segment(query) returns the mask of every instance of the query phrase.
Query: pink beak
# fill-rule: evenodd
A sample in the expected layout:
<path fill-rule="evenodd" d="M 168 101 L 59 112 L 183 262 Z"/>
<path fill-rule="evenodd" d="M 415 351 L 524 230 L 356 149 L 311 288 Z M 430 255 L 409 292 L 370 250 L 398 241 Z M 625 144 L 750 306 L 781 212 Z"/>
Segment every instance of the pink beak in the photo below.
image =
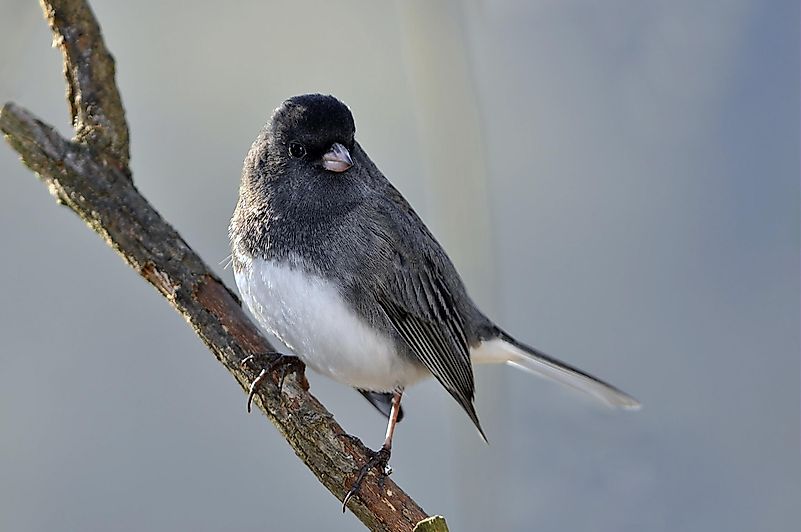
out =
<path fill-rule="evenodd" d="M 324 154 L 322 158 L 322 166 L 327 170 L 339 173 L 343 172 L 354 165 L 349 152 L 346 147 L 339 143 L 334 143 L 331 147 L 329 151 Z"/>

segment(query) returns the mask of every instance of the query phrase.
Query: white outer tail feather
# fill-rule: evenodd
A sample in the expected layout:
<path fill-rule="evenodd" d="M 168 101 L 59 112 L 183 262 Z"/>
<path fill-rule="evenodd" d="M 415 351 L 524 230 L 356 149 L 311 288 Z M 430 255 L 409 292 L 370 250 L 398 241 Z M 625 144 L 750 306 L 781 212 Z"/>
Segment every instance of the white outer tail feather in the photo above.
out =
<path fill-rule="evenodd" d="M 478 347 L 471 350 L 471 359 L 473 363 L 505 363 L 524 370 L 540 377 L 546 378 L 589 394 L 613 407 L 634 410 L 639 409 L 641 405 L 637 400 L 613 386 L 578 371 L 552 358 L 541 356 L 534 350 L 530 352 L 501 338 L 496 338 L 483 341 Z"/>

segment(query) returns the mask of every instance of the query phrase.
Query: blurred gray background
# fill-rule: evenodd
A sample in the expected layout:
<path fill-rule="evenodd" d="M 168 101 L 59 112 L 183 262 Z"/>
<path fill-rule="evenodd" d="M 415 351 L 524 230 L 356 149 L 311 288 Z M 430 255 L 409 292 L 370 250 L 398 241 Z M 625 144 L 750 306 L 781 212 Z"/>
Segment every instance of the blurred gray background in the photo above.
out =
<path fill-rule="evenodd" d="M 504 367 L 478 368 L 478 409 L 492 445 L 485 447 L 455 403 L 432 381 L 409 390 L 393 456 L 394 477 L 428 512 L 446 514 L 452 530 L 620 531 L 796 531 L 801 515 L 799 428 L 799 7 L 798 1 L 644 1 L 298 2 L 184 2 L 95 0 L 93 5 L 118 64 L 118 77 L 131 129 L 134 179 L 142 192 L 231 286 L 232 275 L 219 264 L 228 254 L 226 228 L 236 197 L 242 158 L 270 111 L 288 96 L 311 91 L 336 94 L 354 110 L 360 143 L 414 205 L 450 253 L 475 297 L 489 313 L 519 338 L 621 386 L 645 403 L 639 413 L 613 412 L 567 390 Z M 361 526 L 312 476 L 262 416 L 245 414 L 245 396 L 174 311 L 71 213 L 59 207 L 5 144 L 0 147 L 0 284 L 0 529 L 10 531 L 95 530 L 354 530 Z M 60 59 L 36 1 L 0 0 L 0 101 L 18 101 L 69 135 Z M 384 421 L 355 391 L 312 377 L 312 388 L 346 429 L 374 448 L 383 440 Z"/>

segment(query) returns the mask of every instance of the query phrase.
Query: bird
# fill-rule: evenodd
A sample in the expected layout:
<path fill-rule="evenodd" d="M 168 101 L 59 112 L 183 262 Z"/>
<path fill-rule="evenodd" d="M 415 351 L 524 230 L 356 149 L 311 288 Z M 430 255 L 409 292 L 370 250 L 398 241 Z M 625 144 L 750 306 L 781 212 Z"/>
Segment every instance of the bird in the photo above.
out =
<path fill-rule="evenodd" d="M 259 327 L 277 337 L 309 368 L 361 392 L 389 420 L 382 448 L 363 466 L 342 507 L 357 493 L 370 468 L 387 469 L 395 426 L 402 416 L 401 398 L 407 387 L 433 376 L 460 405 L 486 442 L 475 406 L 474 364 L 507 364 L 582 391 L 616 408 L 637 409 L 640 402 L 616 387 L 513 338 L 480 311 L 471 298 L 448 255 L 404 197 L 381 172 L 355 138 L 355 123 L 350 109 L 333 95 L 305 94 L 289 98 L 277 107 L 254 141 L 244 161 L 238 199 L 229 227 L 233 272 L 242 300 Z"/>

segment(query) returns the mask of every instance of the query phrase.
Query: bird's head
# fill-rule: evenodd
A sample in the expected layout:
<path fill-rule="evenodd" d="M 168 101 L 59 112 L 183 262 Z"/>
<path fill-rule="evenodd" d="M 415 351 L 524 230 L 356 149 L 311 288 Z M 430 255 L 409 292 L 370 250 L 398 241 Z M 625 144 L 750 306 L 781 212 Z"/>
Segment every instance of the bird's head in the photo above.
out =
<path fill-rule="evenodd" d="M 275 110 L 268 127 L 268 159 L 279 164 L 287 171 L 308 175 L 310 173 L 344 173 L 353 166 L 352 151 L 354 147 L 355 126 L 352 115 L 348 107 L 333 96 L 317 94 L 309 94 L 290 98 Z"/>

